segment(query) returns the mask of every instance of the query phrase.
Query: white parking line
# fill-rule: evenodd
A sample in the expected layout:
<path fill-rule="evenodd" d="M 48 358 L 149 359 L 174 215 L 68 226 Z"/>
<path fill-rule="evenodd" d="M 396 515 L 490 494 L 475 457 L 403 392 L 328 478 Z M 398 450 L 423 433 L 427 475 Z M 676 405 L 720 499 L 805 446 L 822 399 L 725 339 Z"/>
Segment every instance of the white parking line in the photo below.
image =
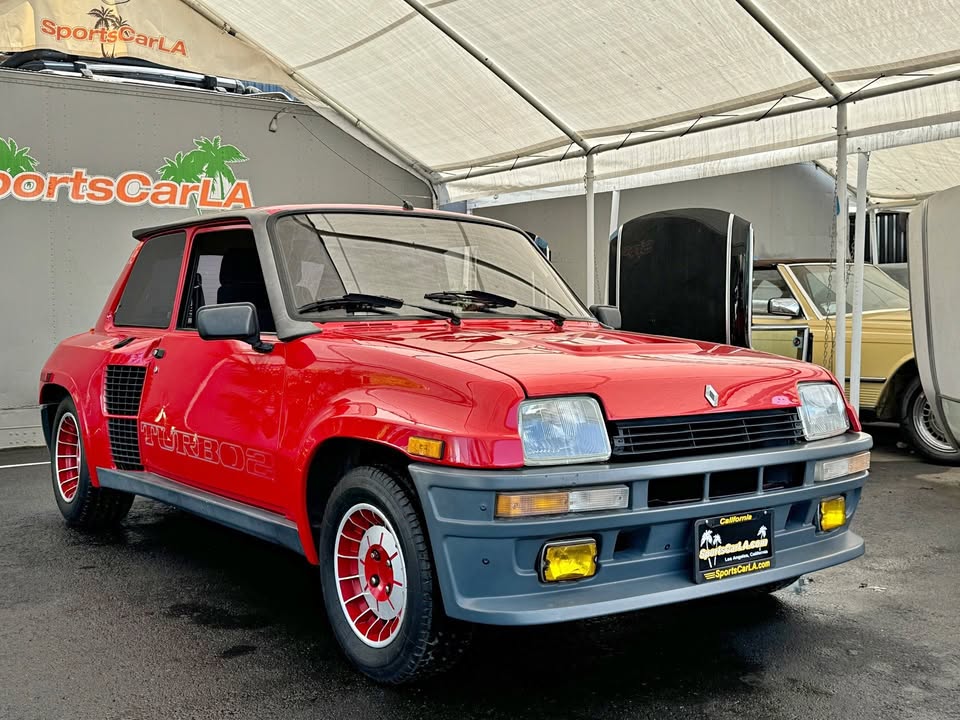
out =
<path fill-rule="evenodd" d="M 36 466 L 49 465 L 51 461 L 45 461 L 41 462 L 37 462 L 17 464 L 4 465 L 0 465 L 0 470 L 6 469 L 10 469 L 28 467 Z"/>

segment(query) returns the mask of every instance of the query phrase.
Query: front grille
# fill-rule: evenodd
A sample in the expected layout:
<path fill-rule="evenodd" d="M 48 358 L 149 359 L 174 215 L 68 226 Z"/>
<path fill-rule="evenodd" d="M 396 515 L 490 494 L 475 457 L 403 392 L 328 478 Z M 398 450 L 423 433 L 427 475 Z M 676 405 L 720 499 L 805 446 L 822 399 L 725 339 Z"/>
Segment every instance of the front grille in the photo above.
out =
<path fill-rule="evenodd" d="M 119 365 L 108 365 L 106 370 L 105 393 L 106 410 L 108 415 L 115 415 L 137 417 L 147 368 L 141 366 Z"/>
<path fill-rule="evenodd" d="M 143 470 L 140 454 L 136 419 L 118 418 L 108 418 L 108 430 L 111 448 L 115 466 L 121 470 Z"/>
<path fill-rule="evenodd" d="M 792 445 L 803 440 L 802 424 L 797 409 L 777 410 L 621 421 L 611 424 L 612 459 L 616 460 L 661 459 Z"/>

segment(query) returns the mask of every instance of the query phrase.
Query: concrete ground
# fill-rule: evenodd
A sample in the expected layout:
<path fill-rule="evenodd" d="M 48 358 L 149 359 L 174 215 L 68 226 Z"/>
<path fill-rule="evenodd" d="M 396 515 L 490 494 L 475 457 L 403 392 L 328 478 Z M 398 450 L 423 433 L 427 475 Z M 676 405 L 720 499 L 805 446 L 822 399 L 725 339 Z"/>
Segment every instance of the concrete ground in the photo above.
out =
<path fill-rule="evenodd" d="M 420 686 L 385 690 L 357 675 L 340 656 L 324 618 L 316 572 L 294 554 L 140 498 L 121 530 L 103 537 L 86 536 L 64 528 L 54 501 L 47 466 L 0 468 L 0 719 L 216 718 L 391 718 L 675 718 L 937 718 L 960 717 L 960 470 L 927 465 L 897 447 L 891 431 L 879 431 L 874 469 L 854 524 L 868 542 L 865 558 L 813 575 L 786 591 L 748 603 L 709 601 L 586 622 L 527 629 L 482 629 L 465 662 L 449 674 Z M 0 466 L 43 461 L 38 451 L 0 452 Z"/>

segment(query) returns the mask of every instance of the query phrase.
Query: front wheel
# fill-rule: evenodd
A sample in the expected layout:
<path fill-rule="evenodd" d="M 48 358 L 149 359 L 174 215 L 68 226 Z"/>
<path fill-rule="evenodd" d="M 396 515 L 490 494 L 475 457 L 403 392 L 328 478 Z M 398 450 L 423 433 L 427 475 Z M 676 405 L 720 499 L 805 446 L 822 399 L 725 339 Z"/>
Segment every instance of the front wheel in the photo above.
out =
<path fill-rule="evenodd" d="M 50 449 L 52 477 L 55 498 L 62 515 L 69 526 L 90 530 L 104 529 L 118 523 L 127 515 L 134 499 L 134 495 L 112 489 L 97 487 L 92 484 L 82 438 L 83 434 L 79 414 L 73 400 L 68 397 L 62 401 L 55 415 Z"/>
<path fill-rule="evenodd" d="M 411 495 L 397 470 L 377 467 L 358 467 L 348 472 L 335 487 L 325 509 L 319 546 L 322 587 L 326 609 L 337 641 L 352 663 L 376 681 L 399 685 L 444 669 L 463 653 L 467 634 L 465 627 L 445 617 L 423 526 Z"/>
<path fill-rule="evenodd" d="M 937 463 L 956 465 L 960 464 L 960 453 L 951 444 L 923 391 L 919 378 L 914 378 L 907 387 L 901 403 L 901 421 L 904 432 L 913 447 L 927 459 Z"/>

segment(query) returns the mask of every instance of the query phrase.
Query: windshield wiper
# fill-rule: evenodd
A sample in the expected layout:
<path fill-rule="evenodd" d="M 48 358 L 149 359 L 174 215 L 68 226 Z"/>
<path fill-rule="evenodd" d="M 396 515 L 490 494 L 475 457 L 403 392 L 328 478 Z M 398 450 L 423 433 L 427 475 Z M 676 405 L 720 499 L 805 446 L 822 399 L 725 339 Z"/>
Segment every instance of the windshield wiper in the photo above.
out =
<path fill-rule="evenodd" d="M 297 308 L 297 313 L 302 313 L 342 309 L 352 312 L 374 312 L 385 313 L 387 308 L 413 307 L 429 313 L 447 318 L 455 325 L 460 325 L 460 318 L 455 312 L 407 303 L 401 299 L 384 296 L 359 293 L 348 293 L 339 297 L 322 298 L 311 302 Z"/>
<path fill-rule="evenodd" d="M 511 298 L 479 290 L 455 291 L 446 290 L 439 292 L 425 294 L 424 298 L 438 303 L 455 305 L 467 302 L 472 302 L 491 308 L 501 307 L 506 308 L 521 307 L 539 313 L 552 319 L 557 326 L 561 326 L 567 318 L 562 313 L 549 309 L 521 303 Z"/>

